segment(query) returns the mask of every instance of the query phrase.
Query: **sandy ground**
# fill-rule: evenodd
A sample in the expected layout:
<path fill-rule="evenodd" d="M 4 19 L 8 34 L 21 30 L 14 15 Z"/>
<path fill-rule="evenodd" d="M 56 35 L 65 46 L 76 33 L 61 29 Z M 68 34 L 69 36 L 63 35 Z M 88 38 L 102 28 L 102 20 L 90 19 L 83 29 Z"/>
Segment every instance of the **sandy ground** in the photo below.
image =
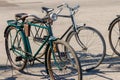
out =
<path fill-rule="evenodd" d="M 4 43 L 4 31 L 6 27 L 7 26 L 6 21 L 10 19 L 14 19 L 14 14 L 21 12 L 32 13 L 30 14 L 35 14 L 41 17 L 45 14 L 41 12 L 41 7 L 44 6 L 45 6 L 57 9 L 56 8 L 56 6 L 62 3 L 68 3 L 72 6 L 76 4 L 80 4 L 80 8 L 77 14 L 76 15 L 76 20 L 78 24 L 86 23 L 89 26 L 91 26 L 95 28 L 101 32 L 106 42 L 107 48 L 107 54 L 110 55 L 113 53 L 109 46 L 108 39 L 108 28 L 111 21 L 115 18 L 116 18 L 116 15 L 120 14 L 120 0 L 55 0 L 51 1 L 39 0 L 17 0 L 0 0 L 0 20 L 1 18 L 0 25 L 0 48 L 0 70 L 0 80 L 32 80 L 34 79 L 39 80 L 37 79 L 43 80 L 47 80 L 48 78 L 44 71 L 44 65 L 36 65 L 32 67 L 28 68 L 30 74 L 22 74 L 16 71 L 12 71 L 11 68 L 5 66 L 7 61 Z M 84 72 L 83 74 L 84 80 L 119 80 L 120 76 L 120 69 L 119 62 L 120 62 L 119 58 L 114 57 L 110 59 L 112 61 L 103 62 L 107 64 L 103 64 L 95 70 L 94 70 L 90 72 Z M 64 20 L 60 18 L 56 22 L 53 27 L 54 27 L 53 29 L 55 36 L 59 37 L 68 27 L 66 26 L 70 26 L 71 22 L 70 24 L 70 20 L 66 19 L 64 19 Z M 66 9 L 62 12 L 65 14 L 67 14 L 68 13 Z M 114 64 L 112 67 L 108 68 L 109 64 Z M 13 78 L 12 76 L 13 74 Z M 38 67 L 39 66 L 41 67 Z M 27 69 L 26 70 L 27 72 Z"/>

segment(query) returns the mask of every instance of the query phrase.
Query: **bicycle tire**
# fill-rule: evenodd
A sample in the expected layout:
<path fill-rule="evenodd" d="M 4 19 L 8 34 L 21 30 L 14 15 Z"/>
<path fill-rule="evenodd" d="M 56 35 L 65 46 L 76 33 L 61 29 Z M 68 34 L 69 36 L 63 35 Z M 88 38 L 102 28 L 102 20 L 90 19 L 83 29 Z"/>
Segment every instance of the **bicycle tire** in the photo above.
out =
<path fill-rule="evenodd" d="M 105 41 L 103 37 L 99 31 L 91 27 L 83 26 L 85 27 L 78 27 L 78 34 L 80 41 L 81 39 L 82 45 L 83 43 L 86 47 L 86 49 L 84 49 L 81 47 L 80 46 L 77 41 L 77 36 L 74 36 L 77 34 L 73 31 L 71 31 L 68 35 L 66 39 L 66 40 L 75 50 L 77 54 L 77 55 L 79 58 L 81 62 L 82 70 L 83 70 L 87 71 L 92 70 L 99 66 L 102 62 L 104 59 L 106 52 L 106 46 Z M 95 48 L 97 50 L 98 48 L 98 51 L 95 52 Z M 99 44 L 97 41 L 97 40 L 101 42 Z M 94 39 L 95 37 L 96 35 L 96 39 Z M 102 45 L 97 45 L 100 44 Z M 92 34 L 94 35 L 91 35 Z"/>
<path fill-rule="evenodd" d="M 116 55 L 120 56 L 120 45 L 119 47 L 120 42 L 119 44 L 120 37 L 119 34 L 120 36 L 119 30 L 120 30 L 119 26 L 120 28 L 120 17 L 115 19 L 111 22 L 111 23 L 109 27 L 109 35 L 108 33 L 109 37 L 109 40 L 110 46 L 113 51 Z M 118 23 L 119 23 L 119 24 L 118 25 Z"/>
<path fill-rule="evenodd" d="M 56 45 L 57 46 L 53 49 L 55 53 L 54 53 L 56 61 L 57 61 L 57 63 L 61 69 L 55 68 L 56 67 L 56 63 L 55 65 L 54 62 L 52 58 L 51 50 L 50 49 L 47 56 L 48 60 L 47 58 L 48 69 L 50 77 L 50 80 L 66 80 L 75 78 L 77 80 L 82 80 L 82 73 L 81 66 L 76 54 L 75 53 L 75 52 L 72 47 L 65 42 L 61 40 L 58 40 L 54 42 L 54 46 L 53 47 Z M 64 53 L 68 51 L 69 49 L 69 53 Z M 62 48 L 60 48 L 60 45 L 62 45 Z M 63 48 L 63 50 L 59 50 L 61 49 Z M 70 66 L 71 64 L 73 65 L 71 66 Z M 71 51 L 71 55 L 70 53 Z M 73 64 L 71 63 L 73 62 Z M 66 63 L 68 64 L 65 64 Z"/>
<path fill-rule="evenodd" d="M 7 30 L 5 34 L 6 35 L 5 38 L 5 43 L 6 53 L 9 61 L 12 67 L 17 70 L 22 71 L 25 67 L 27 63 L 27 59 L 23 59 L 20 55 L 15 54 L 15 50 L 14 52 L 12 48 L 13 45 L 12 45 L 15 39 L 15 43 L 14 45 L 17 49 L 18 48 L 22 50 L 23 49 L 26 53 L 25 45 L 23 39 L 22 35 L 21 37 L 21 31 L 19 34 L 19 31 L 17 35 L 16 31 L 17 33 L 17 29 L 14 27 L 10 26 Z M 22 55 L 27 55 L 25 53 Z M 19 41 L 21 42 L 18 42 Z M 23 51 L 22 52 L 23 54 Z"/>

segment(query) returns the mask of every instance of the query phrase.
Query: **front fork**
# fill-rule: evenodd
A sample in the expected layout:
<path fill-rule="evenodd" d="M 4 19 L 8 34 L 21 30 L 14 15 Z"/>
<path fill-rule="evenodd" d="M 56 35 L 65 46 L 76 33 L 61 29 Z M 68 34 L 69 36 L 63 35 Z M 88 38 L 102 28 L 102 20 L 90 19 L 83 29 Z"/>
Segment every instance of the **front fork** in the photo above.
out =
<path fill-rule="evenodd" d="M 61 66 L 60 68 L 58 61 L 57 63 L 55 56 L 55 52 L 57 52 L 57 48 L 56 44 L 52 41 L 50 41 L 50 49 L 52 53 L 52 55 L 54 62 L 55 66 L 57 66 L 59 70 L 61 70 Z"/>
<path fill-rule="evenodd" d="M 48 75 L 49 75 L 47 62 L 48 61 L 47 54 L 48 56 L 48 52 L 50 45 L 51 44 L 47 44 L 47 46 L 45 52 L 45 68 Z M 50 54 L 50 56 L 51 56 L 51 55 Z"/>
<path fill-rule="evenodd" d="M 52 54 L 51 54 L 49 56 L 49 61 L 51 56 L 52 55 L 52 57 L 54 61 L 55 66 L 57 66 L 59 70 L 62 70 L 60 66 L 59 67 L 59 63 L 56 61 L 55 54 L 56 50 L 57 52 L 57 46 L 53 43 L 52 39 L 49 43 L 49 45 L 48 43 L 46 48 L 45 55 L 45 66 L 47 74 L 49 74 L 48 69 L 48 64 L 47 63 L 48 59 L 47 54 L 48 56 L 48 50 L 50 50 Z M 51 66 L 51 65 L 50 64 L 50 66 Z"/>
<path fill-rule="evenodd" d="M 60 67 L 55 58 L 55 54 L 52 46 L 50 45 L 52 44 L 48 44 L 46 48 L 45 55 L 45 67 L 47 74 L 49 74 L 47 60 L 48 62 L 48 56 L 47 58 L 48 52 L 49 48 L 50 49 L 52 53 L 51 55 L 50 53 L 49 57 L 49 61 L 52 54 L 54 61 L 54 63 L 60 70 Z M 51 65 L 50 64 L 50 66 L 51 66 Z"/>

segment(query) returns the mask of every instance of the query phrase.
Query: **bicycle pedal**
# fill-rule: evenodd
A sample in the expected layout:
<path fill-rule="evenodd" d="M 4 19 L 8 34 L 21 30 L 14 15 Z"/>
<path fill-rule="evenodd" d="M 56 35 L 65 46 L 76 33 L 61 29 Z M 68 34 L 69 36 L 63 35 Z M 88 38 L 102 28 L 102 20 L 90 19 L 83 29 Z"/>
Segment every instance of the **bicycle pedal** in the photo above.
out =
<path fill-rule="evenodd" d="M 22 60 L 22 56 L 17 56 L 15 61 L 18 62 L 16 61 L 21 61 Z"/>
<path fill-rule="evenodd" d="M 31 63 L 30 61 L 30 66 L 33 66 L 35 64 L 33 60 Z"/>
<path fill-rule="evenodd" d="M 34 37 L 34 39 L 32 40 L 39 42 L 43 42 L 43 38 L 38 37 Z"/>
<path fill-rule="evenodd" d="M 49 36 L 44 36 L 43 38 L 44 40 Z"/>
<path fill-rule="evenodd" d="M 35 60 L 43 64 L 45 64 L 43 61 L 39 60 L 41 58 L 36 58 Z"/>
<path fill-rule="evenodd" d="M 49 36 L 44 36 L 43 38 L 39 37 L 34 37 L 34 39 L 33 40 L 38 42 L 42 42 Z"/>

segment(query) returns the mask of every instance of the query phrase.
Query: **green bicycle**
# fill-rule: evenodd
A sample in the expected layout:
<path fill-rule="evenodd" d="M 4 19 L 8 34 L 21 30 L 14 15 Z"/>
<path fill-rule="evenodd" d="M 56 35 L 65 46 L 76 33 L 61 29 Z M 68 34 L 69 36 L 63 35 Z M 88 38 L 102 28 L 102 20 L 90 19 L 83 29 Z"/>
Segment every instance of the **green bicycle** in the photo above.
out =
<path fill-rule="evenodd" d="M 47 12 L 47 15 L 43 18 L 42 19 L 34 15 L 29 15 L 25 13 L 22 13 L 16 14 L 16 20 L 9 20 L 7 21 L 8 25 L 4 32 L 5 42 L 6 53 L 9 61 L 10 62 L 12 67 L 19 71 L 23 71 L 26 66 L 28 62 L 33 62 L 33 64 L 36 60 L 39 61 L 39 59 L 37 56 L 45 45 L 46 48 L 45 49 L 44 55 L 45 53 L 45 65 L 46 71 L 49 75 L 51 80 L 66 79 L 71 79 L 82 80 L 82 72 L 80 63 L 75 52 L 71 46 L 65 42 L 54 37 L 52 32 L 51 23 L 57 19 L 57 14 L 51 12 L 53 11 L 52 9 L 42 8 L 43 10 Z M 42 45 L 40 45 L 38 50 L 37 50 L 33 55 L 32 50 L 29 40 L 29 33 L 30 27 L 36 27 L 44 29 L 47 31 L 48 35 L 40 39 L 40 40 L 42 43 Z M 33 16 L 33 20 L 31 21 L 26 21 L 26 18 Z"/>

